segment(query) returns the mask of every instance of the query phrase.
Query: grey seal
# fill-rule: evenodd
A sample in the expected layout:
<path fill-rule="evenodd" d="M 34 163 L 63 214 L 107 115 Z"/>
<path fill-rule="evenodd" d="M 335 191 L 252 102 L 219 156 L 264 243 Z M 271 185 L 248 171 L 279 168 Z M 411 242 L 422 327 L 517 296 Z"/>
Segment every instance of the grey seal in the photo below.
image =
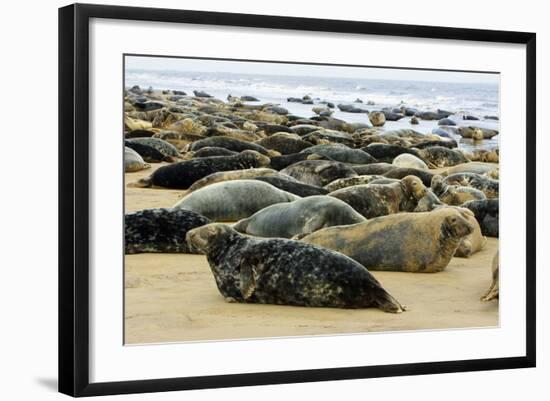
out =
<path fill-rule="evenodd" d="M 456 251 L 462 238 L 471 233 L 472 227 L 464 217 L 463 212 L 455 208 L 439 208 L 431 212 L 401 213 L 376 218 L 366 222 L 348 226 L 338 226 L 322 229 L 302 238 L 302 241 L 334 250 L 350 257 L 369 269 L 377 270 L 413 272 L 437 272 L 443 270 L 449 263 Z"/>
<path fill-rule="evenodd" d="M 217 222 L 223 221 L 227 222 L 236 221 L 250 216 L 260 210 L 275 203 L 290 202 L 300 198 L 295 195 L 281 190 L 267 183 L 255 180 L 232 180 L 234 181 L 219 182 L 197 190 L 185 196 L 178 202 L 174 206 L 174 208 L 189 210 L 199 213 Z"/>
<path fill-rule="evenodd" d="M 263 237 L 275 237 L 290 238 L 296 235 L 312 233 L 322 228 L 338 225 L 345 225 L 359 223 L 367 220 L 346 203 L 335 198 L 327 196 L 317 195 L 290 202 L 275 204 L 260 210 L 250 217 L 239 221 L 233 228 L 238 231 L 246 234 Z"/>
<path fill-rule="evenodd" d="M 155 186 L 179 189 L 187 189 L 196 181 L 210 174 L 220 171 L 226 171 L 253 168 L 266 166 L 271 162 L 269 158 L 255 151 L 248 150 L 233 156 L 222 156 L 199 158 L 176 163 L 161 167 L 154 172 L 149 177 L 143 178 L 136 182 L 128 185 L 132 187 L 150 187 Z"/>
<path fill-rule="evenodd" d="M 211 223 L 209 219 L 197 213 L 191 211 L 176 209 L 157 208 L 155 209 L 147 209 L 125 214 L 125 254 L 148 253 L 193 253 L 187 246 L 185 235 L 190 230 Z"/>
<path fill-rule="evenodd" d="M 406 211 L 412 212 L 417 205 L 417 202 L 426 194 L 426 188 L 418 177 L 408 176 L 398 182 L 384 185 L 376 185 L 370 184 L 347 187 L 330 193 L 329 195 L 345 202 L 366 218 L 371 218 Z"/>
<path fill-rule="evenodd" d="M 295 178 L 299 181 L 309 185 L 319 186 L 321 187 L 339 178 L 346 178 L 355 176 L 358 174 L 351 168 L 343 163 L 333 161 L 321 160 L 306 160 L 291 165 L 280 171 Z"/>
<path fill-rule="evenodd" d="M 247 238 L 226 225 L 213 224 L 188 231 L 187 240 L 194 248 L 205 253 L 218 288 L 223 297 L 228 301 L 285 305 L 320 307 L 358 308 L 376 307 L 386 312 L 398 313 L 406 309 L 398 303 L 363 266 L 345 256 L 323 248 L 287 239 L 272 239 L 260 240 Z"/>

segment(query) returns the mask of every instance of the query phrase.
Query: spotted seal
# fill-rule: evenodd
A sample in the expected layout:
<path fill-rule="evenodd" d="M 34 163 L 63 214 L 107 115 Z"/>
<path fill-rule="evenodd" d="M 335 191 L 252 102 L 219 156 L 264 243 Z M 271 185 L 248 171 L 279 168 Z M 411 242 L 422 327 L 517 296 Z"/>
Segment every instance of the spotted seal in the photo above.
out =
<path fill-rule="evenodd" d="M 417 201 L 425 195 L 426 189 L 419 178 L 412 176 L 407 176 L 398 182 L 384 185 L 374 185 L 370 184 L 353 186 L 345 188 L 329 193 L 329 195 L 345 202 L 366 218 L 371 218 L 406 211 L 413 211 L 417 205 Z"/>
<path fill-rule="evenodd" d="M 241 219 L 249 217 L 253 214 L 262 209 L 273 204 L 283 202 L 290 202 L 300 198 L 295 195 L 281 190 L 267 183 L 256 180 L 234 180 L 212 184 L 186 195 L 178 202 L 173 206 L 176 208 L 194 211 L 203 215 L 214 221 L 221 222 L 226 222 L 237 221 Z"/>
<path fill-rule="evenodd" d="M 472 228 L 459 209 L 449 208 L 439 208 L 431 212 L 407 213 L 401 213 L 376 218 L 363 223 L 347 226 L 338 226 L 322 229 L 302 238 L 304 242 L 321 246 L 334 250 L 350 257 L 369 269 L 377 270 L 413 272 L 437 272 L 442 270 L 448 265 L 460 243 L 461 239 L 471 233 Z"/>
<path fill-rule="evenodd" d="M 477 189 L 483 192 L 487 198 L 498 198 L 499 194 L 499 181 L 495 180 L 479 174 L 473 173 L 457 173 L 446 176 L 443 181 L 447 184 L 463 186 L 470 187 Z"/>
<path fill-rule="evenodd" d="M 449 205 L 459 206 L 468 201 L 473 200 L 479 200 L 486 199 L 485 194 L 481 191 L 474 188 L 455 185 L 449 185 L 445 183 L 441 175 L 435 175 L 432 180 L 431 187 L 432 191 L 436 194 L 441 201 Z"/>
<path fill-rule="evenodd" d="M 424 170 L 428 170 L 426 163 L 419 158 L 411 154 L 403 153 L 395 158 L 392 163 L 394 165 L 397 167 L 406 168 L 414 168 Z"/>
<path fill-rule="evenodd" d="M 364 217 L 355 211 L 351 206 L 340 200 L 329 196 L 317 195 L 290 202 L 275 204 L 259 211 L 250 217 L 239 221 L 233 228 L 238 231 L 247 234 L 262 237 L 273 237 L 290 238 L 296 235 L 311 233 L 325 227 L 353 224 L 366 221 Z"/>
<path fill-rule="evenodd" d="M 340 189 L 352 186 L 368 184 L 373 181 L 378 179 L 385 178 L 380 175 L 360 175 L 358 176 L 338 179 L 333 181 L 323 187 L 329 192 L 332 192 Z"/>
<path fill-rule="evenodd" d="M 323 248 L 287 239 L 268 239 L 262 240 L 247 238 L 224 224 L 210 224 L 187 232 L 187 242 L 195 248 L 205 253 L 219 291 L 227 301 L 317 307 L 361 308 L 376 307 L 386 312 L 398 313 L 405 310 L 363 266 L 345 256 Z"/>
<path fill-rule="evenodd" d="M 204 147 L 221 147 L 232 151 L 239 152 L 247 150 L 253 150 L 257 152 L 270 157 L 279 155 L 279 153 L 265 148 L 255 143 L 225 136 L 212 136 L 194 142 L 188 145 L 188 150 L 193 151 L 197 151 Z"/>
<path fill-rule="evenodd" d="M 340 162 L 321 160 L 306 160 L 291 165 L 280 171 L 295 178 L 299 181 L 309 185 L 319 186 L 321 187 L 339 178 L 344 178 L 356 176 L 355 171 L 345 164 Z"/>
<path fill-rule="evenodd" d="M 194 253 L 188 248 L 185 237 L 187 232 L 192 229 L 198 227 L 211 223 L 209 219 L 197 213 L 190 211 L 177 209 L 157 208 L 127 213 L 125 216 L 125 254 L 148 253 Z"/>
<path fill-rule="evenodd" d="M 440 146 L 433 146 L 428 148 L 420 149 L 418 151 L 419 156 L 424 160 L 438 168 L 445 167 L 449 167 L 464 163 L 468 163 L 469 161 L 462 153 L 446 147 Z"/>
<path fill-rule="evenodd" d="M 499 298 L 499 251 L 497 251 L 493 259 L 492 264 L 492 283 L 486 293 L 481 297 L 481 301 L 488 301 Z"/>
<path fill-rule="evenodd" d="M 125 172 L 134 172 L 149 168 L 152 166 L 145 162 L 141 156 L 137 152 L 130 148 L 125 147 L 124 158 Z"/>
<path fill-rule="evenodd" d="M 253 178 L 274 175 L 280 175 L 279 171 L 267 168 L 250 168 L 248 169 L 221 171 L 210 174 L 194 182 L 188 189 L 187 193 L 190 193 L 194 191 L 215 183 L 235 180 L 248 179 L 255 179 Z M 290 176 L 288 179 L 292 179 Z"/>
<path fill-rule="evenodd" d="M 431 172 L 414 168 L 405 168 L 397 167 L 393 166 L 394 168 L 382 174 L 384 177 L 391 178 L 401 179 L 409 175 L 412 175 L 420 178 L 425 186 L 430 187 L 432 179 L 435 174 L 431 173 Z"/>
<path fill-rule="evenodd" d="M 324 144 L 322 145 L 316 145 L 302 150 L 301 153 L 307 153 L 309 154 L 314 153 L 322 155 L 339 162 L 353 164 L 366 164 L 375 163 L 378 161 L 369 154 L 359 149 L 353 149 L 341 144 Z"/>
<path fill-rule="evenodd" d="M 296 195 L 302 197 L 308 197 L 318 195 L 326 195 L 329 191 L 324 188 L 319 187 L 306 184 L 298 181 L 291 177 L 287 176 L 280 174 L 282 175 L 266 175 L 253 178 L 260 181 L 266 182 L 274 186 L 279 189 Z"/>
<path fill-rule="evenodd" d="M 222 156 L 199 158 L 176 163 L 161 167 L 154 172 L 149 177 L 143 178 L 136 182 L 128 185 L 132 187 L 150 187 L 154 186 L 179 189 L 187 189 L 196 181 L 210 174 L 221 171 L 237 170 L 267 166 L 271 162 L 269 158 L 257 152 L 250 150 L 246 150 L 239 154 L 232 156 Z"/>
<path fill-rule="evenodd" d="M 464 203 L 462 206 L 471 210 L 475 216 L 480 225 L 483 235 L 499 238 L 499 204 L 498 199 L 487 199 L 485 200 L 475 200 Z"/>
<path fill-rule="evenodd" d="M 278 132 L 266 138 L 261 139 L 255 142 L 257 144 L 264 147 L 264 148 L 274 150 L 278 152 L 282 155 L 286 155 L 290 154 L 297 153 L 309 147 L 314 146 L 309 142 L 301 139 L 299 135 L 283 132 Z"/>

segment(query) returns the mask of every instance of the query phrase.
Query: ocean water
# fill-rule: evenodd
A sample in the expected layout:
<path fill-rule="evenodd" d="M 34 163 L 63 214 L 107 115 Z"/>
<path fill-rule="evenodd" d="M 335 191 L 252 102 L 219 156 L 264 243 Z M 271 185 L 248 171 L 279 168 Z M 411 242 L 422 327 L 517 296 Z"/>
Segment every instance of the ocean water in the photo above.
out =
<path fill-rule="evenodd" d="M 369 79 L 275 75 L 245 74 L 221 72 L 166 71 L 135 69 L 127 69 L 125 75 L 125 87 L 136 85 L 144 88 L 184 90 L 191 95 L 193 90 L 203 90 L 220 99 L 225 100 L 229 94 L 233 96 L 251 95 L 259 99 L 261 103 L 275 103 L 287 108 L 290 112 L 307 118 L 314 115 L 311 109 L 314 106 L 287 102 L 287 97 L 301 97 L 307 94 L 317 101 L 327 101 L 335 103 L 351 103 L 360 98 L 364 104 L 353 103 L 368 110 L 376 110 L 385 107 L 398 107 L 402 105 L 423 110 L 443 109 L 457 113 L 458 119 L 462 113 L 471 114 L 481 118 L 481 121 L 459 121 L 459 124 L 480 126 L 499 130 L 499 121 L 483 119 L 485 115 L 499 116 L 499 86 L 492 84 Z M 436 121 L 420 121 L 420 125 L 411 125 L 408 117 L 396 122 L 387 121 L 385 129 L 412 128 L 423 133 L 430 133 L 437 125 Z M 498 146 L 498 137 L 475 144 L 458 136 L 452 136 L 459 141 L 459 146 L 467 149 L 478 148 L 490 148 Z M 336 108 L 333 116 L 349 122 L 368 122 L 367 114 L 343 113 Z M 367 105 L 370 100 L 375 105 Z"/>

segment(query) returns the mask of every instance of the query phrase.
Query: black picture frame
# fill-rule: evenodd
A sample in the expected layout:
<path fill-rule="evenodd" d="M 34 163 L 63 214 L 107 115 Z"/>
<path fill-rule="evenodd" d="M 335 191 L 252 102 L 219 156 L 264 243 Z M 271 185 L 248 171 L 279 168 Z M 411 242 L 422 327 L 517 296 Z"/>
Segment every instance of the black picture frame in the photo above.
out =
<path fill-rule="evenodd" d="M 336 380 L 534 367 L 536 363 L 536 175 L 536 34 L 532 33 L 349 21 L 163 9 L 79 4 L 59 8 L 59 307 L 59 391 L 72 396 L 86 396 L 212 388 Z M 272 372 L 95 383 L 89 382 L 89 222 L 89 141 L 88 119 L 89 71 L 89 22 L 91 18 L 149 21 L 310 31 L 493 42 L 522 44 L 526 46 L 526 131 L 527 135 L 526 214 L 526 355 L 519 357 L 466 360 L 406 364 Z"/>

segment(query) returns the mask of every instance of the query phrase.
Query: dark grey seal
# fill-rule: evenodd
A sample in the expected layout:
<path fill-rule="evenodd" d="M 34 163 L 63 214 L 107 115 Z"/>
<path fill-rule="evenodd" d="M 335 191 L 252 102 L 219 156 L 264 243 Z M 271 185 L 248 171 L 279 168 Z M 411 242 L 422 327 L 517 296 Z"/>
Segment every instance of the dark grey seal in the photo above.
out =
<path fill-rule="evenodd" d="M 245 237 L 226 225 L 212 224 L 189 231 L 186 240 L 196 249 L 205 253 L 220 293 L 229 301 L 238 302 L 319 307 L 359 308 L 376 307 L 386 312 L 398 313 L 405 310 L 363 266 L 343 255 L 320 247 L 285 239 L 275 239 L 259 240 Z"/>
<path fill-rule="evenodd" d="M 186 241 L 186 235 L 189 230 L 211 223 L 209 219 L 195 212 L 184 210 L 160 208 L 156 208 L 127 213 L 125 217 L 125 254 L 148 253 L 194 253 L 188 247 Z"/>
<path fill-rule="evenodd" d="M 204 147 L 221 147 L 232 151 L 239 152 L 247 150 L 253 150 L 267 156 L 274 156 L 278 154 L 259 145 L 254 143 L 245 141 L 230 137 L 222 136 L 213 136 L 207 138 L 201 139 L 190 144 L 187 150 L 197 151 Z"/>
<path fill-rule="evenodd" d="M 141 179 L 135 183 L 127 184 L 131 187 L 150 187 L 155 186 L 179 189 L 188 189 L 194 182 L 215 172 L 254 168 L 267 166 L 271 160 L 268 157 L 251 150 L 246 150 L 239 154 L 232 156 L 220 156 L 199 158 L 160 167 L 148 177 Z"/>
<path fill-rule="evenodd" d="M 316 145 L 303 150 L 300 152 L 310 154 L 314 153 L 322 155 L 339 162 L 353 164 L 366 164 L 375 163 L 378 161 L 369 154 L 359 149 L 354 149 L 342 144 L 325 144 L 321 145 Z"/>
<path fill-rule="evenodd" d="M 498 199 L 488 199 L 484 200 L 475 200 L 464 203 L 462 206 L 471 210 L 474 214 L 481 228 L 482 234 L 491 237 L 499 237 L 499 203 Z"/>

